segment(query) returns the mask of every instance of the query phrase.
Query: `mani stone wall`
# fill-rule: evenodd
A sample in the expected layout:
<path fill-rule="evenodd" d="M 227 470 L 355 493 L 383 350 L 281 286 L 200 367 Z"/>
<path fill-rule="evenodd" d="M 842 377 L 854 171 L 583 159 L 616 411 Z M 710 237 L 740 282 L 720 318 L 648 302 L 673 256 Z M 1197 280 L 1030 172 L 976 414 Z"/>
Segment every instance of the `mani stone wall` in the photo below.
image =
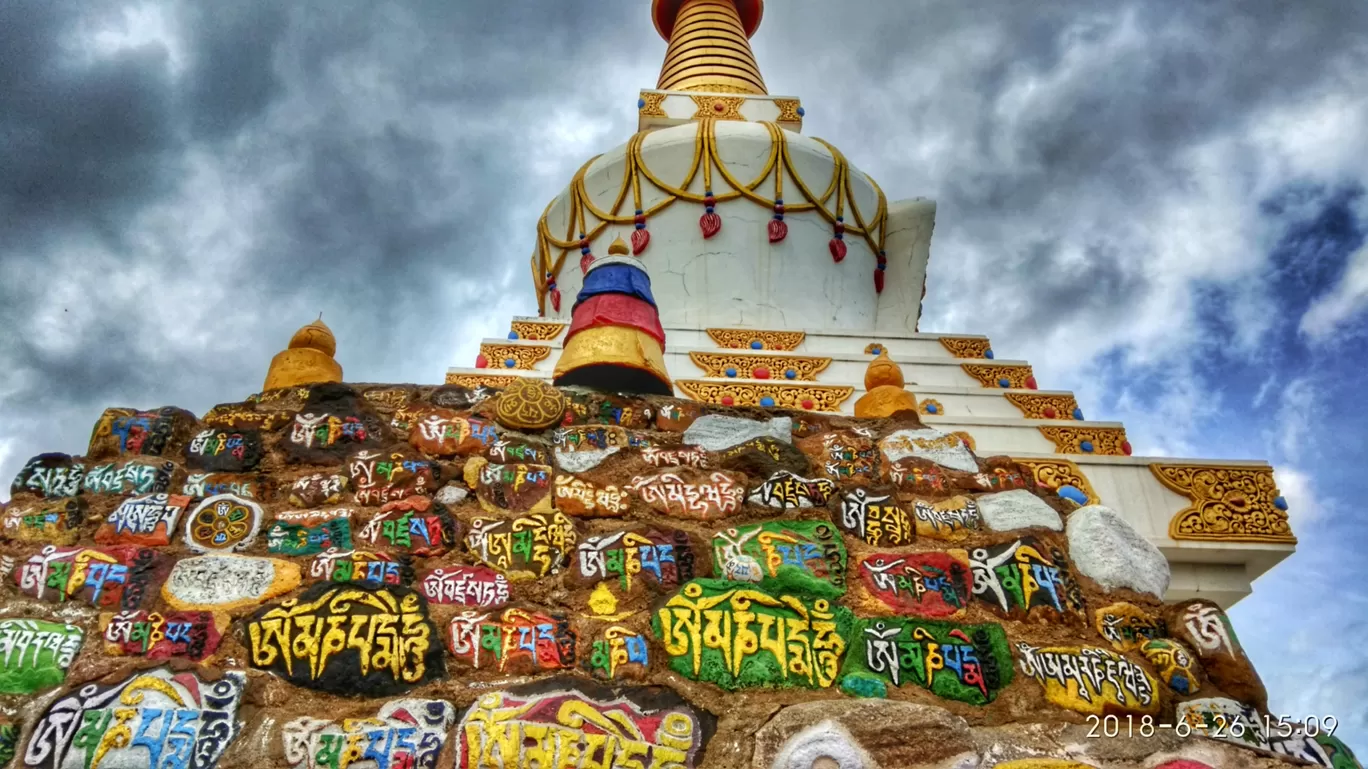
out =
<path fill-rule="evenodd" d="M 1325 723 L 1280 723 L 1224 612 L 1206 601 L 1162 602 L 1169 575 L 1163 556 L 1106 507 L 1081 507 L 1039 488 L 1006 457 L 975 458 L 963 436 L 939 434 L 915 421 L 865 420 L 560 390 L 529 380 L 504 389 L 331 384 L 269 392 L 195 416 L 181 409 L 109 409 L 97 420 L 86 455 L 39 454 L 17 476 L 0 518 L 0 765 L 31 767 L 349 767 L 353 769 L 626 767 L 1148 769 L 1359 765 Z"/>

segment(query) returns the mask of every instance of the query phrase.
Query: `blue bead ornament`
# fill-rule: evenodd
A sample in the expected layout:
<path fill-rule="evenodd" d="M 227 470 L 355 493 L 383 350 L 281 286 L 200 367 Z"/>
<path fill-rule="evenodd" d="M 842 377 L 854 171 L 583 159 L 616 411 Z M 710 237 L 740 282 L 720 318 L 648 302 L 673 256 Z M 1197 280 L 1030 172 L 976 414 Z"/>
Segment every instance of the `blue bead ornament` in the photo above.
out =
<path fill-rule="evenodd" d="M 1056 492 L 1059 497 L 1067 500 L 1072 501 L 1081 506 L 1088 504 L 1088 497 L 1079 489 L 1072 485 L 1066 484 L 1058 488 Z"/>
<path fill-rule="evenodd" d="M 985 350 L 984 355 L 984 359 L 994 359 L 994 354 L 991 348 Z"/>
<path fill-rule="evenodd" d="M 998 379 L 998 383 L 1001 388 L 1010 388 L 1010 380 L 1006 377 Z"/>
<path fill-rule="evenodd" d="M 926 412 L 931 415 L 934 415 L 938 414 L 938 407 L 934 404 L 926 404 Z"/>
<path fill-rule="evenodd" d="M 735 378 L 737 375 L 737 370 L 732 367 L 728 367 L 724 372 L 725 375 L 730 378 Z"/>
<path fill-rule="evenodd" d="M 643 109 L 646 103 L 644 99 L 640 98 L 639 97 L 637 104 L 638 109 Z"/>
<path fill-rule="evenodd" d="M 750 341 L 750 348 L 754 350 L 759 350 L 763 349 L 763 342 L 759 339 Z"/>
<path fill-rule="evenodd" d="M 1093 443 L 1089 440 L 1085 440 L 1081 441 L 1079 447 L 1083 452 L 1088 453 L 1092 453 L 1094 449 Z"/>
<path fill-rule="evenodd" d="M 1288 509 L 1288 504 L 1286 500 L 1283 496 L 1277 496 L 1273 501 L 1275 508 L 1285 511 Z"/>
<path fill-rule="evenodd" d="M 1079 421 L 1084 421 L 1083 413 L 1080 408 L 1073 408 L 1072 415 L 1073 419 Z"/>
<path fill-rule="evenodd" d="M 805 116 L 805 111 L 804 107 L 799 106 L 796 111 L 800 118 L 801 117 Z"/>
<path fill-rule="evenodd" d="M 791 380 L 796 379 L 797 373 L 795 370 L 790 368 L 785 370 L 784 374 L 785 378 Z"/>
<path fill-rule="evenodd" d="M 518 332 L 514 331 L 509 331 L 507 338 L 510 340 L 516 340 L 520 339 Z"/>
<path fill-rule="evenodd" d="M 517 362 L 514 358 L 507 358 L 504 362 L 505 367 L 510 369 L 515 367 Z"/>
<path fill-rule="evenodd" d="M 775 403 L 773 398 L 769 396 L 765 396 L 760 399 L 760 406 L 768 408 L 773 407 Z"/>

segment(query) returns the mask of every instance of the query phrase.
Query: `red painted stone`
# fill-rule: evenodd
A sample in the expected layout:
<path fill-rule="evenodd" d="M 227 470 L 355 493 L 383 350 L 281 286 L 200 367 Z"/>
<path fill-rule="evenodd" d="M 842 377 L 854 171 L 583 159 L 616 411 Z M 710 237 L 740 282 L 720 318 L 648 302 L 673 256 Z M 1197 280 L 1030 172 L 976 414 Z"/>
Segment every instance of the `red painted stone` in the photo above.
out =
<path fill-rule="evenodd" d="M 968 605 L 972 588 L 972 578 L 965 550 L 946 552 L 902 553 L 875 553 L 861 559 L 859 569 L 861 581 L 874 597 L 898 614 L 927 617 L 949 617 L 961 612 Z"/>
<path fill-rule="evenodd" d="M 759 367 L 752 370 L 753 377 L 757 379 L 766 379 L 770 378 L 770 372 L 768 368 L 763 367 Z"/>

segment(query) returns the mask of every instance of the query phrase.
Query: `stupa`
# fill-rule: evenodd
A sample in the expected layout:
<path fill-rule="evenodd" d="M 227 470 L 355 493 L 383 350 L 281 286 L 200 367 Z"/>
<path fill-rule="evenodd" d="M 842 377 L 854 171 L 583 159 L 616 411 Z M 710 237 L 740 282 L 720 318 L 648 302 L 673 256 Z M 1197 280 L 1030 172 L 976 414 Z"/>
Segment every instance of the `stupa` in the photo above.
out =
<path fill-rule="evenodd" d="M 870 363 L 884 353 L 899 367 L 926 425 L 964 436 L 979 455 L 1009 455 L 1033 471 L 1036 481 L 1084 504 L 1099 502 L 1117 510 L 1168 558 L 1173 572 L 1168 599 L 1204 597 L 1227 607 L 1251 592 L 1251 582 L 1293 552 L 1296 541 L 1267 462 L 1134 456 L 1122 423 L 1088 419 L 1071 391 L 1040 389 L 1028 361 L 997 357 L 986 335 L 919 331 L 936 204 L 925 198 L 888 202 L 874 178 L 849 163 L 837 147 L 802 133 L 805 110 L 799 97 L 769 95 L 748 41 L 760 25 L 764 4 L 758 0 L 656 0 L 651 6 L 656 29 L 669 44 L 657 87 L 640 91 L 636 103 L 639 131 L 623 144 L 587 161 L 540 216 L 530 272 L 541 315 L 512 318 L 508 339 L 484 339 L 476 368 L 449 368 L 447 383 L 499 386 L 517 377 L 551 378 L 560 360 L 572 309 L 566 301 L 582 289 L 583 275 L 566 261 L 625 238 L 650 274 L 665 338 L 664 365 L 678 395 L 707 403 L 854 414 Z"/>

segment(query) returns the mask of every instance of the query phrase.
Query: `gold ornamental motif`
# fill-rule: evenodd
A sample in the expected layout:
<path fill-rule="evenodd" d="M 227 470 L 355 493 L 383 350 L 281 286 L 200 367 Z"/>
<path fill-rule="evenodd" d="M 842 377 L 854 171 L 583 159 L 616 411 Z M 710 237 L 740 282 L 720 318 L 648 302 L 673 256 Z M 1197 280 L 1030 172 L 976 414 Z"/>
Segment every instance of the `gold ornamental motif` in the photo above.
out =
<path fill-rule="evenodd" d="M 1054 443 L 1057 452 L 1065 454 L 1083 454 L 1121 456 L 1129 454 L 1122 445 L 1128 442 L 1123 428 L 1089 427 L 1067 427 L 1041 426 L 1037 428 L 1045 437 Z M 1093 447 L 1092 451 L 1085 451 L 1082 446 L 1083 441 L 1089 441 Z"/>
<path fill-rule="evenodd" d="M 1009 392 L 1003 394 L 1011 403 L 1019 408 L 1025 418 L 1038 419 L 1073 420 L 1073 415 L 1078 405 L 1073 395 L 1051 395 L 1027 392 Z M 1047 413 L 1049 409 L 1053 409 L 1053 414 Z"/>
<path fill-rule="evenodd" d="M 511 322 L 511 331 L 517 333 L 519 339 L 526 341 L 550 341 L 556 339 L 567 326 L 564 322 L 517 320 Z"/>
<path fill-rule="evenodd" d="M 727 368 L 735 369 L 735 376 L 750 379 L 755 368 L 767 368 L 771 377 L 778 379 L 788 379 L 786 372 L 792 369 L 795 373 L 794 379 L 801 381 L 814 381 L 819 373 L 831 364 L 831 357 L 810 357 L 767 355 L 749 355 L 694 351 L 689 354 L 693 363 L 702 369 L 706 377 L 725 377 Z"/>
<path fill-rule="evenodd" d="M 445 378 L 445 384 L 452 385 L 458 385 L 470 388 L 484 386 L 503 389 L 515 381 L 524 378 L 512 375 L 482 374 L 454 373 L 448 373 Z"/>
<path fill-rule="evenodd" d="M 1079 467 L 1071 461 L 1061 459 L 1013 458 L 1017 464 L 1031 472 L 1036 485 L 1056 492 L 1061 486 L 1070 485 L 1080 490 L 1087 498 L 1087 505 L 1100 504 L 1100 499 Z"/>
<path fill-rule="evenodd" d="M 691 96 L 697 108 L 691 119 L 698 120 L 710 118 L 720 120 L 745 120 L 739 110 L 745 101 L 745 97 L 735 96 L 722 96 L 695 94 Z"/>
<path fill-rule="evenodd" d="M 855 388 L 847 386 L 799 385 L 774 383 L 732 382 L 721 383 L 697 380 L 678 380 L 674 384 L 689 397 L 698 401 L 712 404 L 738 406 L 759 406 L 763 397 L 771 397 L 775 403 L 771 407 L 825 412 L 839 412 L 843 402 L 853 394 Z M 731 403 L 723 402 L 729 396 Z M 805 407 L 804 402 L 811 404 Z"/>
<path fill-rule="evenodd" d="M 642 103 L 639 109 L 639 115 L 646 117 L 667 117 L 667 113 L 663 109 L 662 104 L 668 94 L 659 92 L 642 91 L 639 96 Z"/>
<path fill-rule="evenodd" d="M 791 122 L 802 123 L 802 117 L 798 112 L 801 102 L 797 99 L 774 99 L 773 102 L 780 112 L 779 116 L 775 119 L 779 122 Z"/>
<path fill-rule="evenodd" d="M 519 381 L 509 384 L 498 398 L 496 405 L 495 419 L 501 425 L 510 429 L 524 431 L 538 431 L 550 428 L 563 420 L 568 406 L 568 399 L 555 387 L 533 378 L 519 378 Z"/>
<path fill-rule="evenodd" d="M 480 352 L 491 367 L 518 370 L 534 370 L 537 363 L 549 356 L 551 349 L 550 345 L 521 345 L 485 343 L 481 345 Z M 507 360 L 513 360 L 515 364 L 511 367 L 507 366 Z"/>
<path fill-rule="evenodd" d="M 1270 467 L 1240 467 L 1155 463 L 1150 465 L 1151 471 L 1164 486 L 1189 498 L 1193 504 L 1174 515 L 1169 526 L 1169 537 L 1176 539 L 1222 541 L 1251 541 L 1295 544 L 1297 540 L 1290 530 L 1287 512 L 1278 506 L 1279 493 Z"/>
<path fill-rule="evenodd" d="M 918 406 L 919 412 L 924 415 L 941 416 L 945 415 L 945 411 L 943 405 L 937 400 L 928 398 L 921 400 Z"/>
<path fill-rule="evenodd" d="M 754 349 L 751 344 L 758 340 L 762 345 L 760 349 L 776 351 L 792 351 L 805 340 L 805 331 L 773 331 L 742 329 L 708 328 L 706 333 L 719 346 L 728 349 Z"/>
<path fill-rule="evenodd" d="M 938 341 L 956 358 L 971 359 L 983 359 L 991 348 L 990 341 L 985 338 L 963 337 L 953 337 L 941 336 Z"/>
<path fill-rule="evenodd" d="M 1007 379 L 1009 388 L 1027 389 L 1027 379 L 1033 377 L 1032 368 L 1028 365 L 1003 365 L 962 363 L 961 367 L 968 375 L 979 381 L 983 387 L 1002 388 L 1001 379 Z"/>
<path fill-rule="evenodd" d="M 976 441 L 967 431 L 955 431 L 948 434 L 961 440 L 970 451 L 976 451 Z"/>

